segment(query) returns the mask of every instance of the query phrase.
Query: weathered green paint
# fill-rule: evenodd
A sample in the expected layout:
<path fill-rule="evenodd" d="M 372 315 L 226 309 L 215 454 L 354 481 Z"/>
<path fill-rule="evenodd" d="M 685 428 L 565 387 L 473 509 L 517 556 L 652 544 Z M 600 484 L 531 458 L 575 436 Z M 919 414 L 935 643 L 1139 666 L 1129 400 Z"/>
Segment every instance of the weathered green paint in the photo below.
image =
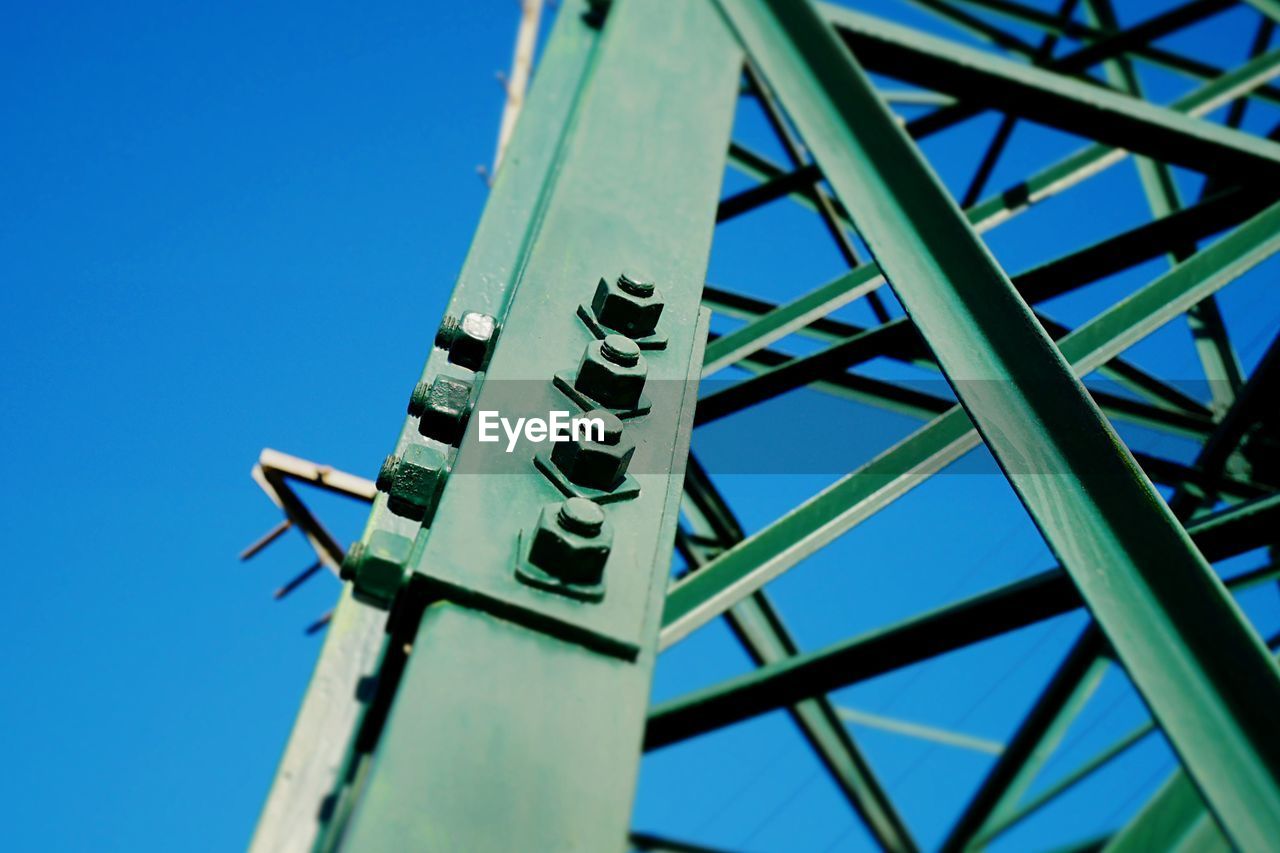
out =
<path fill-rule="evenodd" d="M 528 234 L 561 155 L 561 141 L 576 106 L 579 90 L 598 39 L 598 31 L 580 20 L 586 0 L 568 0 L 546 44 L 526 106 L 492 190 L 475 239 L 448 306 L 452 314 L 471 309 L 499 313 L 506 301 L 512 274 L 527 251 Z M 353 599 L 348 588 L 338 603 L 297 721 L 253 839 L 252 850 L 299 851 L 310 849 L 321 831 L 321 802 L 328 793 L 342 794 L 338 769 L 351 763 L 350 744 L 365 705 L 355 697 L 359 681 L 374 674 L 384 638 L 385 612 Z M 378 494 L 365 529 L 366 538 L 378 529 L 414 536 L 419 525 L 386 510 L 386 495 Z M 419 441 L 415 418 L 405 418 L 396 446 L 400 452 Z M 424 380 L 436 376 L 445 365 L 444 351 L 432 349 L 422 375 Z M 428 330 L 423 341 L 429 345 L 432 334 Z"/>

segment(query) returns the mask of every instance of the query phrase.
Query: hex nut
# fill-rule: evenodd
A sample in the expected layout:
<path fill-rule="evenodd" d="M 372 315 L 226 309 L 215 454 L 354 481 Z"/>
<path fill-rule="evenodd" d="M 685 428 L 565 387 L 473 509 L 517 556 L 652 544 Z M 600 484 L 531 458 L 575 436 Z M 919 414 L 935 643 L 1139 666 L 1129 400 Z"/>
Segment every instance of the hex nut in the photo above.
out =
<path fill-rule="evenodd" d="M 376 483 L 378 490 L 388 494 L 388 508 L 396 514 L 418 521 L 424 521 L 434 509 L 444 482 L 448 466 L 447 454 L 436 448 L 424 445 L 409 445 L 400 457 L 388 456 L 382 467 Z"/>
<path fill-rule="evenodd" d="M 462 314 L 460 318 L 451 315 L 444 318 L 435 340 L 436 346 L 447 351 L 449 362 L 473 371 L 485 370 L 495 344 L 498 330 L 496 321 L 491 315 L 470 311 Z"/>
<path fill-rule="evenodd" d="M 528 561 L 540 570 L 564 583 L 587 586 L 598 584 L 602 581 L 613 538 L 612 529 L 600 507 L 587 499 L 574 497 L 559 503 L 549 504 L 543 507 L 536 526 L 532 533 Z"/>
<path fill-rule="evenodd" d="M 614 409 L 627 409 L 636 407 L 640 402 L 647 374 L 647 363 L 634 341 L 620 335 L 608 335 L 604 339 L 590 342 L 586 348 L 573 384 L 574 389 L 604 407 Z"/>
<path fill-rule="evenodd" d="M 624 273 L 611 282 L 604 278 L 599 280 L 591 305 L 592 312 L 597 322 L 602 326 L 633 339 L 644 338 L 654 333 L 665 304 L 661 293 L 651 281 Z"/>
<path fill-rule="evenodd" d="M 357 542 L 352 545 L 342 563 L 340 575 L 344 580 L 352 581 L 355 593 L 360 597 L 382 603 L 388 603 L 393 599 L 404 581 L 414 540 L 388 531 L 377 530 L 371 534 L 367 543 Z"/>
<path fill-rule="evenodd" d="M 421 435 L 457 447 L 464 435 L 471 408 L 472 384 L 464 380 L 442 375 L 437 377 L 430 383 L 419 383 L 410 400 L 409 413 L 419 417 L 419 431 Z"/>
<path fill-rule="evenodd" d="M 602 409 L 596 409 L 579 416 L 573 420 L 600 418 L 604 423 L 603 437 L 600 441 L 595 440 L 591 430 L 584 430 L 576 439 L 554 443 L 550 457 L 552 462 L 570 482 L 583 487 L 604 491 L 612 491 L 623 481 L 635 449 L 635 443 L 624 436 L 623 423 L 615 414 Z"/>

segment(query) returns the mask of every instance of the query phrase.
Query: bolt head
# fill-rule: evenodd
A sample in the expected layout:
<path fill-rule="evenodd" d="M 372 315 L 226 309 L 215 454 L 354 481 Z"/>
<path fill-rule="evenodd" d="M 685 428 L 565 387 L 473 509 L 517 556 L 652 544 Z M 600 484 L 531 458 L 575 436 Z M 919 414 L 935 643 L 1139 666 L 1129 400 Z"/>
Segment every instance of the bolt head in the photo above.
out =
<path fill-rule="evenodd" d="M 466 381 L 442 375 L 435 378 L 422 395 L 422 410 L 419 416 L 419 432 L 424 436 L 455 447 L 461 442 L 471 410 L 472 384 Z"/>
<path fill-rule="evenodd" d="M 599 514 L 599 526 L 588 535 L 575 532 L 565 527 L 561 522 L 562 512 L 576 518 L 596 519 L 595 514 L 575 502 L 590 503 L 582 498 L 572 498 L 566 501 L 544 506 L 532 534 L 528 559 L 530 563 L 549 575 L 565 583 L 589 586 L 601 583 L 611 547 L 613 534 L 611 526 L 597 506 L 594 511 Z M 574 506 L 566 509 L 572 501 Z"/>
<path fill-rule="evenodd" d="M 603 341 L 592 341 L 587 345 L 574 382 L 574 389 L 606 408 L 617 409 L 629 409 L 637 406 L 641 398 L 647 374 L 647 362 L 637 349 L 635 363 L 630 365 L 619 364 L 604 354 L 604 350 L 611 337 L 616 340 L 616 336 L 610 336 Z"/>
<path fill-rule="evenodd" d="M 480 371 L 486 367 L 497 336 L 497 324 L 492 316 L 479 312 L 465 312 L 456 321 L 447 317 L 437 336 L 437 344 L 448 350 L 448 360 L 452 363 L 473 371 Z"/>
<path fill-rule="evenodd" d="M 645 298 L 652 296 L 657 288 L 651 280 L 625 273 L 619 274 L 616 285 L 624 292 L 634 296 Z"/>
<path fill-rule="evenodd" d="M 565 500 L 560 506 L 557 517 L 557 521 L 561 528 L 589 539 L 598 535 L 604 524 L 605 514 L 598 504 L 584 498 L 574 497 Z"/>
<path fill-rule="evenodd" d="M 388 493 L 388 508 L 396 514 L 418 521 L 424 521 L 434 510 L 447 473 L 448 461 L 447 454 L 437 448 L 424 445 L 410 445 L 399 458 L 389 457 L 379 478 L 379 488 Z M 384 479 L 386 487 L 382 487 Z"/>
<path fill-rule="evenodd" d="M 404 581 L 414 541 L 404 536 L 380 530 L 373 532 L 366 543 L 354 543 L 342 565 L 341 576 L 346 579 L 353 581 L 355 593 L 361 598 L 383 604 L 389 603 L 395 596 Z"/>
<path fill-rule="evenodd" d="M 353 581 L 357 575 L 359 567 L 363 559 L 365 546 L 363 542 L 357 541 L 350 545 L 340 566 L 339 575 L 343 581 Z"/>
<path fill-rule="evenodd" d="M 632 339 L 644 338 L 654 333 L 664 307 L 664 301 L 661 292 L 649 282 L 624 275 L 614 282 L 603 278 L 599 280 L 591 305 L 592 312 L 597 322 L 604 327 Z"/>
<path fill-rule="evenodd" d="M 375 485 L 378 491 L 385 492 L 389 492 L 394 481 L 396 470 L 400 460 L 394 455 L 388 455 L 384 459 L 376 480 Z"/>
<path fill-rule="evenodd" d="M 587 430 L 591 437 L 581 435 L 575 440 L 555 443 L 551 452 L 551 461 L 569 481 L 579 486 L 604 491 L 612 491 L 622 483 L 635 450 L 635 443 L 624 436 L 622 421 L 610 412 L 598 409 L 584 414 L 581 418 L 599 418 L 605 422 L 603 440 L 596 442 L 594 431 Z"/>
<path fill-rule="evenodd" d="M 601 343 L 601 354 L 612 363 L 627 367 L 637 364 L 641 355 L 638 345 L 632 340 L 620 335 L 612 334 L 606 336 Z"/>

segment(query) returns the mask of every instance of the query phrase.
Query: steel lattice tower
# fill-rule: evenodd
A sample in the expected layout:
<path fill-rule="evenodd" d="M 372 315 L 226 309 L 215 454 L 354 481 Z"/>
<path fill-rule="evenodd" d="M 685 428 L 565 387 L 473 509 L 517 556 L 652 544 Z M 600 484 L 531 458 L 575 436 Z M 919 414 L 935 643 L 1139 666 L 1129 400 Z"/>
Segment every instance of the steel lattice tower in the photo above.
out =
<path fill-rule="evenodd" d="M 1163 731 L 1181 766 L 1130 824 L 1092 845 L 1115 849 L 1275 849 L 1280 843 L 1280 669 L 1232 595 L 1280 574 L 1275 565 L 1221 579 L 1213 564 L 1278 542 L 1280 502 L 1276 436 L 1280 343 L 1273 342 L 1251 375 L 1242 373 L 1214 294 L 1280 250 L 1280 143 L 1239 130 L 1248 104 L 1280 105 L 1280 51 L 1267 51 L 1280 3 L 1248 0 L 1259 30 L 1247 62 L 1226 70 L 1154 44 L 1236 6 L 1231 0 L 1191 0 L 1122 29 L 1109 0 L 1067 0 L 1052 14 L 1014 0 L 912 0 L 991 45 L 982 50 L 845 8 L 799 0 L 563 0 L 393 453 L 374 484 L 269 453 L 255 470 L 287 515 L 311 540 L 323 563 L 347 581 L 253 842 L 254 850 L 623 850 L 641 754 L 784 708 L 873 838 L 884 850 L 916 850 L 920 844 L 828 699 L 828 693 L 1083 607 L 1092 617 L 941 845 L 948 851 L 984 846 L 1153 730 Z M 764 587 L 982 442 L 992 454 L 1059 563 L 1041 572 L 822 648 L 800 652 Z M 692 430 L 802 387 L 918 416 L 917 430 L 772 522 L 746 531 L 689 448 Z M 704 284 L 715 225 L 781 203 L 801 205 L 821 220 L 849 270 L 778 305 Z M 1009 276 L 979 235 L 1106 170 L 1137 166 L 1151 220 Z M 1026 793 L 1105 668 L 1119 664 L 1150 710 L 1152 721 L 1035 798 Z M 747 674 L 648 708 L 657 654 L 716 618 L 725 618 L 758 667 Z M 542 415 L 566 403 L 619 416 L 606 440 L 572 458 L 524 445 L 505 456 L 479 444 L 470 411 Z M 1003 117 L 962 198 L 946 191 L 917 144 L 988 110 Z M 1171 321 L 1191 324 L 1210 399 L 1199 399 L 1124 357 L 1128 348 Z M 995 193 L 987 188 L 1018 121 L 1030 121 L 1090 140 L 1073 154 Z M 373 502 L 366 530 L 346 555 L 288 488 L 287 478 L 308 481 Z M 1155 259 L 1165 271 L 1073 328 L 1050 320 L 1037 305 Z M 1192 465 L 1129 450 L 1111 421 L 1136 423 L 1198 442 Z M 778 163 L 730 138 L 739 99 L 756 102 L 787 158 Z M 855 371 L 875 358 L 916 365 L 944 377 L 952 395 L 931 394 Z M 1169 104 L 1146 101 L 1136 69 L 1147 65 L 1181 76 L 1191 88 Z M 862 328 L 830 315 L 864 299 L 878 322 Z M 1207 175 L 1199 198 L 1183 199 L 1173 168 Z M 754 179 L 749 189 L 720 197 L 725 165 Z M 651 836 L 629 836 L 638 850 L 704 850 Z M 699 388 L 699 379 L 733 365 L 747 378 Z M 710 312 L 742 321 L 729 331 L 708 336 Z M 928 107 L 906 122 L 890 110 L 903 100 Z M 1085 388 L 1082 378 L 1102 375 L 1125 393 Z M 1033 44 L 998 22 L 1043 32 Z M 878 90 L 869 73 L 912 88 Z M 669 584 L 674 551 L 683 569 Z"/>

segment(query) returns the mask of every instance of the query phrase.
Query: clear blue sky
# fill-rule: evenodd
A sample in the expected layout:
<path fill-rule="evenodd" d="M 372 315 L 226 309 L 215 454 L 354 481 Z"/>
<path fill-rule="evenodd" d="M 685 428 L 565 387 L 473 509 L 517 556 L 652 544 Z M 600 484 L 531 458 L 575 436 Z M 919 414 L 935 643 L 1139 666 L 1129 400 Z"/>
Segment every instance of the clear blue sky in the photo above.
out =
<path fill-rule="evenodd" d="M 227 850 L 247 842 L 320 643 L 300 630 L 331 605 L 337 582 L 323 577 L 280 604 L 269 593 L 311 560 L 296 535 L 247 566 L 235 554 L 279 518 L 247 473 L 264 445 L 370 476 L 391 444 L 487 192 L 474 167 L 490 160 L 502 101 L 494 73 L 507 65 L 519 7 L 511 0 L 476 3 L 173 4 L 144 1 L 126 5 L 51 3 L 10 7 L 0 40 L 0 261 L 3 519 L 11 582 L 0 608 L 6 850 Z M 977 454 L 965 471 L 923 487 L 770 588 L 806 649 L 1048 566 L 1048 554 L 1006 485 Z M 865 850 L 866 838 L 785 718 L 776 714 L 646 760 L 635 825 L 738 850 Z M 840 704 L 1003 740 L 1082 624 L 1076 615 L 836 694 Z M 708 280 L 771 299 L 800 291 L 834 276 L 840 265 L 816 220 L 783 205 L 721 229 Z M 858 726 L 853 728 L 922 841 L 936 841 L 992 758 Z M 1011 272 L 1143 220 L 1145 212 L 1131 164 L 992 234 L 993 249 Z M 1172 763 L 1155 739 L 1010 843 L 1103 830 L 1130 814 Z M 654 691 L 662 699 L 744 670 L 748 663 L 724 629 L 714 625 L 663 657 Z M 1110 675 L 1048 772 L 1051 779 L 1143 718 L 1122 678 Z M 1270 264 L 1227 290 L 1222 304 L 1249 367 L 1274 333 L 1280 311 Z M 831 475 L 723 477 L 749 531 L 815 492 Z M 1240 61 L 1257 16 L 1243 8 L 1167 45 L 1226 66 Z M 925 146 L 944 179 L 961 189 L 995 121 L 991 116 Z M 1022 127 L 991 188 L 1079 147 L 1076 139 Z M 845 405 L 831 414 L 865 457 L 915 426 L 910 420 Z M 1197 377 L 1186 328 L 1177 322 L 1134 350 L 1142 364 L 1179 379 Z M 1076 323 L 1161 270 L 1156 262 L 1048 306 L 1057 319 Z M 709 428 L 696 445 L 744 447 L 743 436 L 778 433 L 767 409 Z M 358 531 L 364 510 L 333 498 L 308 498 L 344 540 Z M 1264 631 L 1280 622 L 1274 585 L 1244 600 Z M 1192 447 L 1129 431 L 1134 442 L 1184 460 Z M 1146 82 L 1160 101 L 1186 89 L 1187 80 L 1153 73 Z M 868 7 L 908 22 L 925 20 L 902 3 L 879 0 Z M 1120 3 L 1124 21 L 1141 20 L 1166 2 Z M 1253 108 L 1247 126 L 1269 130 L 1276 111 Z M 743 110 L 741 134 L 762 141 L 760 120 Z"/>

